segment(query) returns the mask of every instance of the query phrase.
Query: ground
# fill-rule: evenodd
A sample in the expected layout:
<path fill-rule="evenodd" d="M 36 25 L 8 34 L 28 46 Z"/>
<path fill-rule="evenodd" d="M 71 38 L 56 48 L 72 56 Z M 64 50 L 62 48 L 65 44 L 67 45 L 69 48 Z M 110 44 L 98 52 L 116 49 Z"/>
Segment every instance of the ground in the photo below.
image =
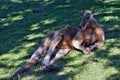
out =
<path fill-rule="evenodd" d="M 60 68 L 63 68 L 63 70 L 58 72 L 45 72 L 43 71 L 41 66 L 39 65 L 36 66 L 31 69 L 23 74 L 19 75 L 21 76 L 21 80 L 120 80 L 120 0 L 0 0 L 0 80 L 4 80 L 8 79 L 13 72 L 19 67 L 24 64 L 28 62 L 30 57 L 37 48 L 38 48 L 40 40 L 47 34 L 51 32 L 59 29 L 69 25 L 72 26 L 78 26 L 83 16 L 81 10 L 85 8 L 89 11 L 93 9 L 94 8 L 96 8 L 95 17 L 99 23 L 102 27 L 105 33 L 106 41 L 104 47 L 101 48 L 94 51 L 93 51 L 91 55 L 86 55 L 81 52 L 77 51 L 72 51 L 67 55 L 63 58 L 54 64 L 56 66 Z M 38 7 L 38 11 L 36 12 L 32 11 Z M 14 80 L 17 80 L 17 77 L 15 77 Z"/>

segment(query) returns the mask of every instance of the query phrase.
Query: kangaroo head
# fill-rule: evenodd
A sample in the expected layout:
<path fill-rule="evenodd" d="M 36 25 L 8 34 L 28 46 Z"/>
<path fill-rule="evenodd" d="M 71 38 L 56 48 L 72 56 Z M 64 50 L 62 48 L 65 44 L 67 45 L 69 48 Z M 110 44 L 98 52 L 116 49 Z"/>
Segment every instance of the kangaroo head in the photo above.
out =
<path fill-rule="evenodd" d="M 94 8 L 91 12 L 87 12 L 87 10 L 85 9 L 82 11 L 84 16 L 79 26 L 81 26 L 79 27 L 83 29 L 81 30 L 85 30 L 88 25 L 97 24 L 97 23 L 94 17 L 93 17 L 95 10 Z"/>

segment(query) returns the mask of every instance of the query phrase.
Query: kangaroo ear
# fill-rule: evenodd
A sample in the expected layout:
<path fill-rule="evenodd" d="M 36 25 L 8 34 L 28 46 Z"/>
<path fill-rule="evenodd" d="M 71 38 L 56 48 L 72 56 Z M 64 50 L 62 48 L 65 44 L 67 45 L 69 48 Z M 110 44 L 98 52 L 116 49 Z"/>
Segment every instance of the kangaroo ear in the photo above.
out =
<path fill-rule="evenodd" d="M 96 8 L 93 8 L 93 9 L 90 14 L 91 14 L 91 16 L 92 18 L 96 10 Z"/>
<path fill-rule="evenodd" d="M 91 10 L 91 14 L 94 14 L 96 10 L 96 8 L 93 8 L 92 12 Z"/>
<path fill-rule="evenodd" d="M 85 9 L 83 9 L 82 12 L 84 16 L 87 14 L 87 10 Z"/>

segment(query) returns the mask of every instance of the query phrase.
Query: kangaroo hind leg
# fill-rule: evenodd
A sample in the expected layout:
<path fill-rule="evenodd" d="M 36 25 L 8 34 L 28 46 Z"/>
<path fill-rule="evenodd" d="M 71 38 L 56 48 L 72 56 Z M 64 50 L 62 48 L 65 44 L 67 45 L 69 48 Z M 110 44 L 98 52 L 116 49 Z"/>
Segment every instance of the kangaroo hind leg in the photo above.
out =
<path fill-rule="evenodd" d="M 51 57 L 51 56 L 54 51 L 56 47 L 62 39 L 62 36 L 58 34 L 55 34 L 53 37 L 53 38 L 49 46 L 49 48 L 45 57 L 42 62 L 44 64 L 42 65 L 48 66 L 49 65 L 49 61 Z"/>
<path fill-rule="evenodd" d="M 33 54 L 31 57 L 31 61 L 33 59 L 40 59 L 38 58 L 42 57 L 46 55 L 48 49 L 53 37 L 54 33 L 51 33 L 46 36 L 46 37 L 41 40 L 41 43 L 39 47 Z"/>
<path fill-rule="evenodd" d="M 54 62 L 61 58 L 69 52 L 71 50 L 68 48 L 63 49 L 65 48 L 61 49 L 56 53 L 55 57 L 51 60 L 50 61 L 50 65 L 53 65 L 53 63 L 56 63 Z"/>
<path fill-rule="evenodd" d="M 54 63 L 61 58 L 67 54 L 70 50 L 71 49 L 65 48 L 61 49 L 60 49 L 56 54 L 54 58 L 50 60 L 50 62 L 49 66 L 45 66 L 44 69 L 45 71 L 49 72 L 53 71 L 57 71 L 61 70 L 61 69 L 53 66 Z"/>

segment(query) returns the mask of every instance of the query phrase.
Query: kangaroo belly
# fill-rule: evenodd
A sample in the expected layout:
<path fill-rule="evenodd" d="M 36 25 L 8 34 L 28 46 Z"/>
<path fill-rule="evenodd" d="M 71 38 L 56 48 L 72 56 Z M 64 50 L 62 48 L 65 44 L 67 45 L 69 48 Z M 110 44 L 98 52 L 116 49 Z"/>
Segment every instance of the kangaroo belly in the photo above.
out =
<path fill-rule="evenodd" d="M 59 31 L 61 36 L 62 36 L 62 40 L 60 42 L 57 46 L 59 48 L 68 48 L 73 49 L 72 42 L 73 38 L 77 33 L 79 30 L 79 28 L 75 27 L 67 27 Z"/>
<path fill-rule="evenodd" d="M 59 44 L 58 43 L 57 48 L 66 48 L 73 49 L 72 43 L 72 39 L 67 39 L 67 40 L 63 38 L 63 40 L 61 40 Z"/>

